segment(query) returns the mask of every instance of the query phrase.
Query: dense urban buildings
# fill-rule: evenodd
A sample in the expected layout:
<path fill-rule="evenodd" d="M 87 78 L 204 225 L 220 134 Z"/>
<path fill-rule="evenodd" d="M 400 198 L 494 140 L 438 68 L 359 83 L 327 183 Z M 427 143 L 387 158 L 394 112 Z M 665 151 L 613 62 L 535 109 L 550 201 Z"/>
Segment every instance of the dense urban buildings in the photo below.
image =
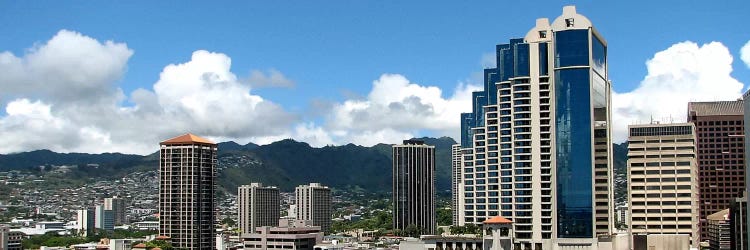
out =
<path fill-rule="evenodd" d="M 332 220 L 332 206 L 331 191 L 328 187 L 323 186 L 319 183 L 311 183 L 308 185 L 301 185 L 296 187 L 295 191 L 296 209 L 296 219 L 310 221 L 311 225 L 321 227 L 322 232 L 327 232 L 330 228 Z"/>
<path fill-rule="evenodd" d="M 697 152 L 700 189 L 700 203 L 701 237 L 707 237 L 707 216 L 727 208 L 732 200 L 743 195 L 745 189 L 744 136 L 743 115 L 744 111 L 742 99 L 735 101 L 699 102 L 689 102 L 688 107 L 688 121 L 695 124 L 697 132 Z"/>
<path fill-rule="evenodd" d="M 462 193 L 463 195 L 462 175 L 461 171 L 463 167 L 462 165 L 461 144 L 456 144 L 451 146 L 451 190 L 452 198 L 451 202 L 452 208 L 452 225 L 461 225 L 460 221 L 461 221 L 460 211 L 459 207 L 463 207 L 463 200 Z"/>
<path fill-rule="evenodd" d="M 89 209 L 82 209 L 77 211 L 77 229 L 79 234 L 85 236 L 89 235 L 89 234 L 93 233 L 94 228 L 95 224 L 95 215 L 93 210 Z"/>
<path fill-rule="evenodd" d="M 729 209 L 724 209 L 707 217 L 707 232 L 708 232 L 706 240 L 709 244 L 709 249 L 714 250 L 729 250 L 733 249 L 731 244 L 729 214 Z"/>
<path fill-rule="evenodd" d="M 104 201 L 104 209 L 113 211 L 114 221 L 114 225 L 121 225 L 127 223 L 125 212 L 125 200 L 116 196 L 115 197 L 105 198 Z"/>
<path fill-rule="evenodd" d="M 214 248 L 215 198 L 217 151 L 217 144 L 203 138 L 190 134 L 185 134 L 160 143 L 159 174 L 160 181 L 159 192 L 159 234 L 168 237 L 175 248 L 190 249 L 210 249 Z"/>
<path fill-rule="evenodd" d="M 628 154 L 628 195 L 630 215 L 629 230 L 633 235 L 662 234 L 668 235 L 677 234 L 689 235 L 693 246 L 697 248 L 699 241 L 698 195 L 695 135 L 695 126 L 690 123 L 661 124 L 655 123 L 644 125 L 629 125 Z"/>
<path fill-rule="evenodd" d="M 260 183 L 252 183 L 249 185 L 243 185 L 238 188 L 237 202 L 239 225 L 240 232 L 245 233 L 250 233 L 255 232 L 257 227 L 264 226 L 273 226 L 278 225 L 280 214 L 280 195 L 278 187 L 265 187 Z"/>
<path fill-rule="evenodd" d="M 393 145 L 392 150 L 393 170 L 392 194 L 393 210 L 393 228 L 404 231 L 411 227 L 416 227 L 420 234 L 434 234 L 437 226 L 436 222 L 435 199 L 435 147 L 423 143 L 425 142 L 418 140 L 406 140 L 400 145 Z"/>
<path fill-rule="evenodd" d="M 110 231 L 114 230 L 114 214 L 113 210 L 106 210 L 104 205 L 99 205 L 95 207 L 95 228 Z"/>
<path fill-rule="evenodd" d="M 611 136 L 611 84 L 607 74 L 607 43 L 587 18 L 577 13 L 574 6 L 565 6 L 562 15 L 551 23 L 545 18 L 537 19 L 536 24 L 523 38 L 511 39 L 509 43 L 496 46 L 497 67 L 484 70 L 484 90 L 473 93 L 473 112 L 461 114 L 461 140 L 465 155 L 463 163 L 464 205 L 461 210 L 465 217 L 463 222 L 478 224 L 488 218 L 500 215 L 513 221 L 514 244 L 520 249 L 548 249 L 586 247 L 596 248 L 597 237 L 611 235 L 614 227 L 613 176 Z"/>

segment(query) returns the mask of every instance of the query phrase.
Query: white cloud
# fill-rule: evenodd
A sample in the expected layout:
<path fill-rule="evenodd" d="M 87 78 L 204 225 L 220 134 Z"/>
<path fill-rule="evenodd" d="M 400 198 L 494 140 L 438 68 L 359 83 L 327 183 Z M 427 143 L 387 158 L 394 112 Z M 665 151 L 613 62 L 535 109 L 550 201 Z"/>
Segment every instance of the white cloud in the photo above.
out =
<path fill-rule="evenodd" d="M 255 138 L 276 136 L 287 132 L 297 118 L 276 104 L 250 93 L 250 86 L 241 82 L 231 71 L 231 59 L 223 54 L 197 50 L 188 62 L 165 66 L 152 90 L 138 89 L 127 96 L 116 85 L 126 70 L 127 59 L 134 53 L 124 43 L 102 42 L 75 32 L 62 30 L 47 42 L 29 50 L 25 55 L 19 57 L 9 52 L 0 52 L 0 97 L 11 101 L 5 105 L 5 115 L 0 117 L 0 154 L 38 149 L 49 149 L 61 152 L 105 152 L 150 153 L 156 150 L 158 141 L 187 132 L 191 132 L 212 138 Z M 284 78 L 279 71 L 271 71 L 269 80 Z M 127 99 L 135 105 L 125 106 L 121 103 Z"/>
<path fill-rule="evenodd" d="M 747 67 L 750 68 L 750 41 L 749 41 L 741 48 L 740 53 L 740 57 Z"/>
<path fill-rule="evenodd" d="M 471 109 L 471 92 L 480 89 L 479 85 L 459 84 L 451 97 L 443 97 L 441 88 L 433 86 L 424 86 L 413 83 L 403 76 L 396 74 L 385 74 L 373 82 L 373 88 L 366 98 L 347 100 L 341 103 L 335 103 L 322 128 L 329 132 L 329 136 L 334 142 L 345 143 L 351 142 L 356 144 L 368 146 L 380 143 L 395 143 L 430 131 L 438 135 L 448 135 L 458 139 L 460 123 L 460 113 Z"/>
<path fill-rule="evenodd" d="M 731 76 L 733 58 L 726 46 L 718 42 L 713 42 L 699 46 L 693 42 L 686 41 L 672 45 L 669 49 L 659 52 L 646 62 L 648 73 L 635 90 L 624 93 L 613 93 L 613 121 L 615 142 L 624 142 L 627 138 L 627 126 L 631 124 L 646 123 L 652 119 L 660 121 L 671 120 L 677 122 L 684 122 L 687 117 L 687 103 L 691 101 L 713 101 L 734 100 L 741 97 L 743 84 Z"/>

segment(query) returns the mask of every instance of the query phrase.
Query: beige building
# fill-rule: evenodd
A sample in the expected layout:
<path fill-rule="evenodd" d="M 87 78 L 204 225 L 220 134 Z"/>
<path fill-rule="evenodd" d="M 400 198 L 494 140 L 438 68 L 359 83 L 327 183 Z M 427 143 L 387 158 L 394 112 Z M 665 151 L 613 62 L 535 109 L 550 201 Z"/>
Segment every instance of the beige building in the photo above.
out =
<path fill-rule="evenodd" d="M 301 185 L 295 188 L 296 210 L 297 208 L 296 216 L 297 220 L 302 220 L 311 221 L 313 226 L 320 226 L 323 233 L 330 229 L 332 219 L 331 192 L 329 188 L 318 183 L 311 183 L 308 185 Z"/>
<path fill-rule="evenodd" d="M 161 142 L 160 146 L 159 175 L 160 180 L 159 197 L 159 235 L 171 237 L 171 243 L 175 248 L 186 249 L 212 249 L 215 245 L 214 225 L 216 221 L 215 214 L 215 197 L 217 150 L 217 144 L 200 137 L 190 134 L 186 134 Z"/>
<path fill-rule="evenodd" d="M 732 249 L 731 239 L 730 224 L 730 219 L 729 217 L 730 209 L 725 209 L 710 215 L 707 218 L 707 239 L 702 240 L 709 242 L 709 249 L 714 250 L 728 250 Z"/>
<path fill-rule="evenodd" d="M 115 197 L 105 198 L 104 201 L 104 210 L 113 210 L 114 220 L 114 225 L 121 225 L 127 223 L 125 215 L 125 200 L 116 196 Z"/>
<path fill-rule="evenodd" d="M 267 226 L 259 227 L 252 233 L 242 233 L 241 238 L 245 249 L 265 250 L 272 249 L 310 250 L 317 244 L 322 242 L 323 234 L 320 227 L 316 226 L 310 226 L 308 221 L 297 221 L 290 223 L 285 220 L 279 220 L 279 227 L 271 227 Z"/>
<path fill-rule="evenodd" d="M 278 187 L 263 187 L 261 183 L 253 183 L 249 185 L 243 185 L 238 188 L 237 204 L 238 210 L 239 225 L 242 233 L 253 233 L 257 227 L 266 226 L 274 226 L 278 224 L 280 216 L 280 195 Z"/>
<path fill-rule="evenodd" d="M 699 242 L 698 193 L 698 186 L 696 162 L 695 129 L 693 123 L 678 123 L 674 124 L 659 124 L 633 125 L 629 126 L 628 165 L 628 189 L 630 215 L 629 230 L 634 235 L 663 234 L 678 234 L 689 235 L 692 246 L 697 247 Z"/>
<path fill-rule="evenodd" d="M 77 229 L 79 234 L 83 236 L 88 236 L 91 232 L 92 234 L 95 227 L 95 212 L 91 209 L 82 209 L 77 211 L 77 225 L 76 229 Z"/>

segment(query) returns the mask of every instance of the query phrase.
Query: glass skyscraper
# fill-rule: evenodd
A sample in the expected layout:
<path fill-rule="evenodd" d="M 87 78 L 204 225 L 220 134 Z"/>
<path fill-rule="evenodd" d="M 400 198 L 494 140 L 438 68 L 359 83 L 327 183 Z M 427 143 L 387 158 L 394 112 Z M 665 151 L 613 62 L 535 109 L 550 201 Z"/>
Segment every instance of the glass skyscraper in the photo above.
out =
<path fill-rule="evenodd" d="M 510 39 L 509 43 L 496 46 L 497 68 L 484 69 L 484 90 L 473 93 L 473 112 L 461 114 L 461 144 L 463 192 L 462 223 L 479 223 L 494 216 L 500 215 L 513 221 L 515 243 L 521 249 L 550 249 L 551 245 L 576 247 L 595 246 L 597 237 L 612 234 L 614 225 L 612 157 L 610 112 L 611 86 L 607 76 L 607 44 L 587 18 L 577 13 L 575 7 L 568 6 L 563 8 L 563 14 L 551 23 L 545 18 L 537 19 L 535 27 L 530 30 L 523 39 Z"/>

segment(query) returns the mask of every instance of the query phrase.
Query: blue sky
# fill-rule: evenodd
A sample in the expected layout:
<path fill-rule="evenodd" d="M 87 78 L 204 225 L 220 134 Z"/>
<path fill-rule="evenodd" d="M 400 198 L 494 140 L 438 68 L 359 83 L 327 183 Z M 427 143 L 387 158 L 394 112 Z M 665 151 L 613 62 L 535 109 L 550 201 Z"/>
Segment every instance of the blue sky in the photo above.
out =
<path fill-rule="evenodd" d="M 204 50 L 223 54 L 231 59 L 231 73 L 241 79 L 249 78 L 254 70 L 266 75 L 274 70 L 293 83 L 292 87 L 252 86 L 249 93 L 276 105 L 276 110 L 290 114 L 278 126 L 290 129 L 258 133 L 240 133 L 246 127 L 228 131 L 210 128 L 197 130 L 214 139 L 265 142 L 284 137 L 306 140 L 300 133 L 300 127 L 324 133 L 325 140 L 308 139 L 312 145 L 349 143 L 370 144 L 373 140 L 358 140 L 348 135 L 359 133 L 382 134 L 373 138 L 392 142 L 400 136 L 441 135 L 457 135 L 448 127 L 419 128 L 417 123 L 391 127 L 392 136 L 372 128 L 353 129 L 329 124 L 331 107 L 342 106 L 349 100 L 367 99 L 374 87 L 373 81 L 400 80 L 395 78 L 382 78 L 384 74 L 397 74 L 422 87 L 432 86 L 441 89 L 443 99 L 450 99 L 458 87 L 477 83 L 476 75 L 482 68 L 482 57 L 493 52 L 495 44 L 507 42 L 511 38 L 523 37 L 539 17 L 555 18 L 561 14 L 563 5 L 575 4 L 579 13 L 588 17 L 608 42 L 609 70 L 615 93 L 625 93 L 635 90 L 648 74 L 645 62 L 656 54 L 684 41 L 692 41 L 699 47 L 714 41 L 720 42 L 734 58 L 730 77 L 740 82 L 750 81 L 750 71 L 740 58 L 740 49 L 750 38 L 741 26 L 747 22 L 748 1 L 680 1 L 617 2 L 521 1 L 514 3 L 499 1 L 474 1 L 469 3 L 424 1 L 401 2 L 393 1 L 258 1 L 228 2 L 131 1 L 126 3 L 101 1 L 51 1 L 43 3 L 28 1 L 0 1 L 0 49 L 20 58 L 41 47 L 62 30 L 71 31 L 104 44 L 108 40 L 126 46 L 133 53 L 125 60 L 124 71 L 109 86 L 121 89 L 120 108 L 137 107 L 131 96 L 139 88 L 152 91 L 166 65 L 189 62 L 194 51 Z M 21 99 L 50 108 L 51 116 L 67 118 L 57 111 L 68 104 L 56 103 L 51 95 L 32 90 L 0 93 L 0 119 L 5 117 L 5 129 L 23 124 L 22 118 L 9 119 L 8 104 Z M 109 138 L 99 147 L 58 144 L 48 146 L 61 151 L 120 151 L 145 143 L 133 141 L 131 146 L 114 145 L 125 135 L 106 135 L 112 127 L 95 124 L 96 134 Z M 0 151 L 9 152 L 37 149 L 46 144 L 36 143 Z M 158 130 L 164 136 L 179 132 Z M 0 85 L 20 84 L 8 80 Z M 98 141 L 79 138 L 81 143 Z M 145 146 L 139 152 L 146 152 L 152 148 Z M 728 96 L 737 95 L 733 88 Z"/>

